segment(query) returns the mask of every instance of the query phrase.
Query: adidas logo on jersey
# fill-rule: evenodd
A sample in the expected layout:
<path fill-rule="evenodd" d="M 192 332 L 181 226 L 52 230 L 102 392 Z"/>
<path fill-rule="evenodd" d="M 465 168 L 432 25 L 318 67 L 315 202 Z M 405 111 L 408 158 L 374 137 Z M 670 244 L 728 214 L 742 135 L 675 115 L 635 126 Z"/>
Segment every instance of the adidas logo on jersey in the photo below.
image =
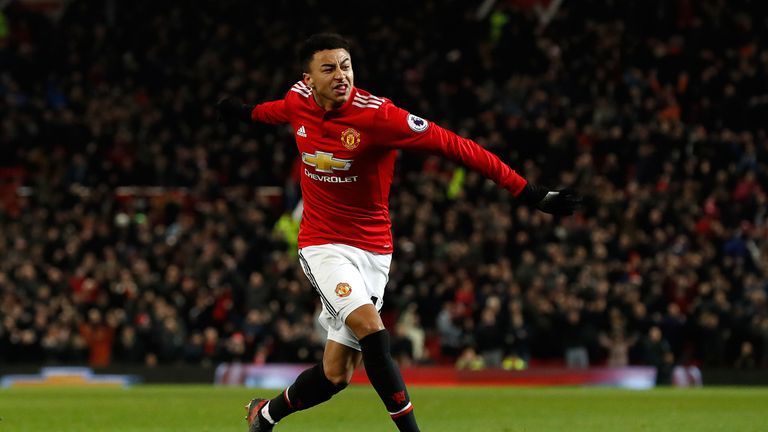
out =
<path fill-rule="evenodd" d="M 296 133 L 299 136 L 306 138 L 307 136 L 305 129 L 305 128 L 302 124 Z"/>

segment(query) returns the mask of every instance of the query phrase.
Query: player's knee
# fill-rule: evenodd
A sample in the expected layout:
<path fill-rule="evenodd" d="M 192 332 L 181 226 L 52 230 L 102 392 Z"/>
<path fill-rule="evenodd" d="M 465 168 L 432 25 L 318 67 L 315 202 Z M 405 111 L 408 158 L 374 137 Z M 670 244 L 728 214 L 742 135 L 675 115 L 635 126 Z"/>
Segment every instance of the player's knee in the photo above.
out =
<path fill-rule="evenodd" d="M 356 336 L 360 339 L 377 332 L 384 330 L 385 327 L 383 325 L 380 321 L 378 322 L 375 321 L 371 322 L 365 322 L 358 326 L 355 332 Z"/>
<path fill-rule="evenodd" d="M 354 370 L 334 370 L 330 371 L 326 371 L 325 375 L 327 380 L 334 386 L 337 392 L 342 390 L 347 387 L 352 377 Z"/>
<path fill-rule="evenodd" d="M 352 325 L 350 328 L 358 339 L 359 340 L 385 329 L 385 328 L 377 314 L 375 319 L 359 320 Z"/>
<path fill-rule="evenodd" d="M 376 308 L 372 305 L 364 305 L 352 312 L 346 319 L 346 324 L 352 331 L 359 340 L 369 335 L 380 331 L 385 328 Z"/>
<path fill-rule="evenodd" d="M 334 385 L 335 387 L 335 393 L 341 392 L 343 390 L 349 385 L 349 381 L 344 381 Z"/>

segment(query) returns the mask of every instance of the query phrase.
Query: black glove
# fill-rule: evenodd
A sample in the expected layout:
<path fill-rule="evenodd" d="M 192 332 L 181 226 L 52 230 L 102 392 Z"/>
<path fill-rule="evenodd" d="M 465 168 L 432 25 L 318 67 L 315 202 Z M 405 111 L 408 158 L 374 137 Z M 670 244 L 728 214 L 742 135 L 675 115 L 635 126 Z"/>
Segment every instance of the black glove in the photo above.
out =
<path fill-rule="evenodd" d="M 252 122 L 251 114 L 253 110 L 254 106 L 242 102 L 240 99 L 226 97 L 217 103 L 217 108 L 219 115 L 219 119 L 229 120 L 230 119 L 236 119 L 248 122 Z"/>
<path fill-rule="evenodd" d="M 582 204 L 582 198 L 576 192 L 570 189 L 564 189 L 556 191 L 552 191 L 544 187 L 528 183 L 519 196 L 523 201 L 543 212 L 558 215 L 572 215 L 577 208 Z"/>

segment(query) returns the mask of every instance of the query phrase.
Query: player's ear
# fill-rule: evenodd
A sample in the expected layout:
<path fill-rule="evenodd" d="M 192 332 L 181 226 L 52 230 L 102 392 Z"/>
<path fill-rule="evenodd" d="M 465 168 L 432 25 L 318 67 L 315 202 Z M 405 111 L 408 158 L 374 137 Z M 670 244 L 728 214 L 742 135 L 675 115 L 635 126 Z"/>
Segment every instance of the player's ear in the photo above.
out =
<path fill-rule="evenodd" d="M 303 82 L 309 87 L 313 89 L 314 89 L 314 86 L 313 81 L 311 77 L 308 73 L 303 73 Z"/>

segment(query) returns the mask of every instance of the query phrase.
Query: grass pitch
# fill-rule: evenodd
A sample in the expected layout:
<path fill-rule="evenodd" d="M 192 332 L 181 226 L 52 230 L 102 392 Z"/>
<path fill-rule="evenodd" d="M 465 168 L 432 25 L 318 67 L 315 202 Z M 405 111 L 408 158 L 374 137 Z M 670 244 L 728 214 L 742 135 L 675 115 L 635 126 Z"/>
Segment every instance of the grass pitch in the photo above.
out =
<path fill-rule="evenodd" d="M 413 387 L 411 393 L 421 429 L 425 432 L 551 432 L 640 431 L 696 431 L 768 431 L 768 388 L 750 388 L 658 389 L 649 391 L 633 391 L 596 388 L 439 388 Z M 278 391 L 204 386 L 139 386 L 128 389 L 0 389 L 0 432 L 246 432 L 244 404 L 255 395 L 273 396 Z M 371 387 L 352 386 L 323 405 L 288 417 L 275 428 L 275 432 L 374 432 L 397 431 Z"/>

